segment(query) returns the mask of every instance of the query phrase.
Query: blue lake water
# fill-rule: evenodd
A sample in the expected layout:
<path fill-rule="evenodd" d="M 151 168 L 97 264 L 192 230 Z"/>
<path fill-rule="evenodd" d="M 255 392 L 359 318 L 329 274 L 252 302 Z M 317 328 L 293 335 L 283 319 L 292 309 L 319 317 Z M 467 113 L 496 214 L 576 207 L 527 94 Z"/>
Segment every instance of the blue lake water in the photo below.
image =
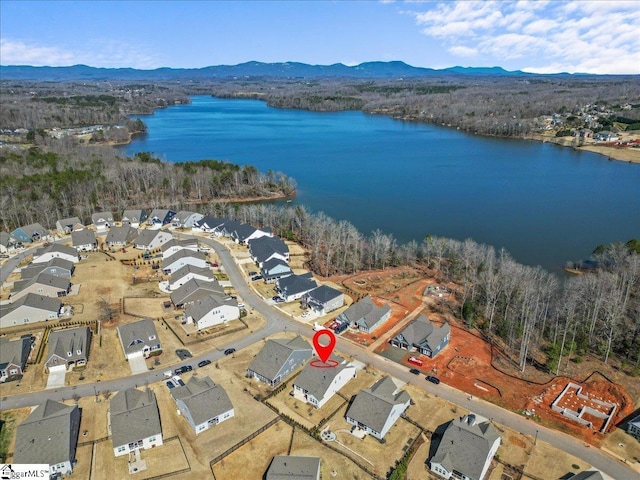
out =
<path fill-rule="evenodd" d="M 152 152 L 165 161 L 176 162 L 209 158 L 256 166 L 261 171 L 280 171 L 296 179 L 299 190 L 293 204 L 303 204 L 312 212 L 323 212 L 338 220 L 348 220 L 367 236 L 376 228 L 391 234 L 401 243 L 414 239 L 420 241 L 428 234 L 463 239 L 468 238 L 508 250 L 518 261 L 556 271 L 567 261 L 586 258 L 597 244 L 640 237 L 640 165 L 608 160 L 603 156 L 537 142 L 479 137 L 448 128 L 402 121 L 357 112 L 317 113 L 305 111 L 272 109 L 261 101 L 217 99 L 207 96 L 194 96 L 191 104 L 174 106 L 140 118 L 148 125 L 148 133 L 122 148 L 129 155 L 143 151 Z"/>

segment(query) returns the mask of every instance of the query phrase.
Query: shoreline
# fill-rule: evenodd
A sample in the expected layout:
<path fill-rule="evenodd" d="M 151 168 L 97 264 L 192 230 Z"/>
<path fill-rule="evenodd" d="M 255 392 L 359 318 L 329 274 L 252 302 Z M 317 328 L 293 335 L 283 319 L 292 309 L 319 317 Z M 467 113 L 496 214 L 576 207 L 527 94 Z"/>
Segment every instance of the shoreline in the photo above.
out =
<path fill-rule="evenodd" d="M 525 139 L 547 143 L 552 143 L 559 146 L 572 148 L 578 151 L 587 151 L 608 157 L 608 160 L 620 161 L 630 163 L 640 164 L 640 148 L 622 147 L 618 147 L 595 143 L 583 145 L 574 145 L 574 137 L 553 137 L 536 134 L 525 137 Z"/>

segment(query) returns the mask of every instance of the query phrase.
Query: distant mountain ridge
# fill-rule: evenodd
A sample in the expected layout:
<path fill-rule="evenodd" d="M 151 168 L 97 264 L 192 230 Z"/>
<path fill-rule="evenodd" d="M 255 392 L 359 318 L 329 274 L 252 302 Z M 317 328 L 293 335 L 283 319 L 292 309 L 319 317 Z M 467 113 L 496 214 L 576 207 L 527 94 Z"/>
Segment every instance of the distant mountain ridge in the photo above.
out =
<path fill-rule="evenodd" d="M 340 63 L 329 65 L 312 65 L 296 62 L 265 63 L 256 61 L 252 61 L 234 65 L 221 65 L 198 68 L 171 68 L 165 67 L 152 70 L 142 70 L 130 68 L 102 68 L 79 65 L 62 67 L 9 65 L 0 67 L 0 79 L 6 80 L 62 81 L 85 80 L 97 81 L 102 80 L 179 80 L 194 79 L 252 77 L 307 78 L 351 77 L 356 78 L 413 78 L 448 75 L 462 75 L 526 76 L 531 74 L 520 71 L 507 71 L 500 67 L 454 67 L 442 69 L 415 67 L 401 61 L 379 62 L 366 62 L 351 67 Z"/>

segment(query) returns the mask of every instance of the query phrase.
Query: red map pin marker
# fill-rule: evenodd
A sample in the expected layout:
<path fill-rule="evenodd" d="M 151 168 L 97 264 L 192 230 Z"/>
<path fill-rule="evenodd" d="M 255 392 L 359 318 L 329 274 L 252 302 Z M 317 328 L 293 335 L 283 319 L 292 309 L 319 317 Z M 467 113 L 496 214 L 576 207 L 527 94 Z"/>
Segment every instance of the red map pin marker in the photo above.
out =
<path fill-rule="evenodd" d="M 316 332 L 313 338 L 313 342 L 316 352 L 322 361 L 322 362 L 326 363 L 335 348 L 336 340 L 335 336 L 332 331 L 324 329 Z M 319 340 L 322 336 L 328 337 L 328 344 L 326 345 L 321 344 Z"/>

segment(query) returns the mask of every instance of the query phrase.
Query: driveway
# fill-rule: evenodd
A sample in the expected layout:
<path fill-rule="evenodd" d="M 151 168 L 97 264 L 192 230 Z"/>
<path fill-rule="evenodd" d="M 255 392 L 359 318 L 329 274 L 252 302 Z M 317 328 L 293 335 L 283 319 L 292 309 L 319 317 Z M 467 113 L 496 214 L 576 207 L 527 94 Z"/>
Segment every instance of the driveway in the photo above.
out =
<path fill-rule="evenodd" d="M 65 386 L 66 366 L 60 366 L 58 367 L 54 367 L 49 369 L 49 375 L 47 381 L 46 389 L 50 389 L 63 387 Z"/>
<path fill-rule="evenodd" d="M 129 357 L 128 361 L 132 375 L 140 373 L 144 373 L 148 371 L 145 358 L 141 355 Z"/>

